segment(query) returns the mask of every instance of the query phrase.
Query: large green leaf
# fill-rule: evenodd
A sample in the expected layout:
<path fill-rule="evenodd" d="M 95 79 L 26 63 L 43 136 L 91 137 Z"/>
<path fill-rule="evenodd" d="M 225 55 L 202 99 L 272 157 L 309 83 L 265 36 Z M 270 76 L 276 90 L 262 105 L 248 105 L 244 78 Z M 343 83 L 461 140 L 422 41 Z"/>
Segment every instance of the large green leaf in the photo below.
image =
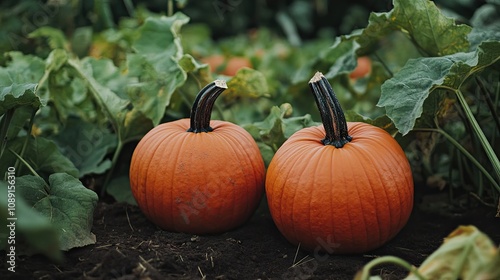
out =
<path fill-rule="evenodd" d="M 239 97 L 249 97 L 254 98 L 266 96 L 270 96 L 269 90 L 265 76 L 260 72 L 256 70 L 249 68 L 242 68 L 237 71 L 236 75 L 231 78 L 227 83 L 227 90 L 224 91 L 223 96 L 227 99 L 233 100 Z"/>
<path fill-rule="evenodd" d="M 420 58 L 411 60 L 392 78 L 386 81 L 382 86 L 382 92 L 381 97 L 377 105 L 385 108 L 387 114 L 395 124 L 396 128 L 404 135 L 414 128 L 416 119 L 420 117 L 424 109 L 424 103 L 431 92 L 437 89 L 443 89 L 458 90 L 464 81 L 471 75 L 497 62 L 500 58 L 500 42 L 485 42 L 480 45 L 476 51 L 465 53 L 458 53 L 441 57 Z"/>
<path fill-rule="evenodd" d="M 47 26 L 43 26 L 28 34 L 29 39 L 30 38 L 47 38 L 49 45 L 51 49 L 67 49 L 68 47 L 68 43 L 64 34 L 62 30 L 52 27 Z"/>
<path fill-rule="evenodd" d="M 170 17 L 163 16 L 158 18 L 150 17 L 145 22 L 138 30 L 138 38 L 133 42 L 132 46 L 135 51 L 133 54 L 128 54 L 127 59 L 128 76 L 136 82 L 128 85 L 127 92 L 133 105 L 147 117 L 151 119 L 154 125 L 158 124 L 164 115 L 166 107 L 169 105 L 171 97 L 175 90 L 185 82 L 187 76 L 185 71 L 179 66 L 178 61 L 183 57 L 183 52 L 179 35 L 181 27 L 189 21 L 188 17 L 181 13 L 177 13 Z"/>
<path fill-rule="evenodd" d="M 468 33 L 471 31 L 471 27 L 463 24 L 459 25 L 455 24 L 454 20 L 443 15 L 433 2 L 428 0 L 393 0 L 394 7 L 390 12 L 384 13 L 371 13 L 368 26 L 363 30 L 357 42 L 364 47 L 371 46 L 382 37 L 394 30 L 402 31 L 407 34 L 419 49 L 429 56 L 441 56 L 468 50 L 469 44 L 467 37 Z"/>
<path fill-rule="evenodd" d="M 36 92 L 38 84 L 44 73 L 45 68 L 45 64 L 43 60 L 34 56 L 25 56 L 18 52 L 12 52 L 7 54 L 10 60 L 7 67 L 0 67 L 0 116 L 4 114 L 7 110 L 18 107 L 28 105 L 34 107 L 39 107 L 45 103 Z"/>
<path fill-rule="evenodd" d="M 71 161 L 60 152 L 56 144 L 52 141 L 42 137 L 34 137 L 30 136 L 27 147 L 23 155 L 23 159 L 37 172 L 47 177 L 50 174 L 57 172 L 64 172 L 76 177 L 78 177 L 78 170 Z M 7 170 L 8 166 L 13 166 L 17 159 L 17 157 L 12 152 L 8 151 L 3 154 L 2 162 L 0 162 L 0 170 Z M 10 141 L 7 147 L 12 151 L 20 155 L 27 137 L 25 136 L 14 139 L 16 141 Z M 24 174 L 28 173 L 28 169 L 23 167 Z"/>
<path fill-rule="evenodd" d="M 2 199 L 0 199 L 0 225 L 3 229 L 0 232 L 0 250 L 5 250 L 9 255 L 11 246 L 15 247 L 14 254 L 34 254 L 41 253 L 54 260 L 59 261 L 64 257 L 59 249 L 59 234 L 55 226 L 51 223 L 49 219 L 41 215 L 30 206 L 21 196 L 16 193 L 18 187 L 12 178 L 7 178 L 7 181 L 0 181 L 0 190 Z M 10 230 L 15 230 L 14 241 L 9 238 L 10 234 Z M 10 223 L 14 223 L 15 227 L 9 228 L 8 225 L 13 225 Z M 12 207 L 13 203 L 16 206 Z"/>
<path fill-rule="evenodd" d="M 40 177 L 28 175 L 17 178 L 17 183 L 16 190 L 28 203 L 32 208 L 50 220 L 51 223 L 57 228 L 60 238 L 60 250 L 68 250 L 72 248 L 85 246 L 96 242 L 95 236 L 91 231 L 93 220 L 93 211 L 97 204 L 98 198 L 96 193 L 84 187 L 79 180 L 70 175 L 63 173 L 55 173 L 50 176 L 48 184 Z"/>
<path fill-rule="evenodd" d="M 297 131 L 303 128 L 317 125 L 319 125 L 312 120 L 310 115 L 307 115 L 299 117 L 290 117 L 292 110 L 290 104 L 285 103 L 279 107 L 275 106 L 271 108 L 271 111 L 264 121 L 243 125 L 243 126 L 252 136 L 256 141 L 262 153 L 266 166 L 271 160 L 273 155 L 290 136 Z"/>
<path fill-rule="evenodd" d="M 86 58 L 81 61 L 74 59 L 68 59 L 68 65 L 74 69 L 80 78 L 84 80 L 88 86 L 89 92 L 104 114 L 108 119 L 119 136 L 120 137 L 123 126 L 123 121 L 127 112 L 126 107 L 130 103 L 128 100 L 124 99 L 119 96 L 109 88 L 99 83 L 94 75 L 96 70 L 100 70 L 99 68 L 95 69 L 94 58 Z"/>
<path fill-rule="evenodd" d="M 102 174 L 111 167 L 111 161 L 104 157 L 117 146 L 117 138 L 107 130 L 91 123 L 85 122 L 77 118 L 70 118 L 67 122 L 63 130 L 55 137 L 55 141 L 61 149 L 63 154 L 72 161 L 75 166 L 79 171 L 79 177 L 89 174 Z"/>
<path fill-rule="evenodd" d="M 107 188 L 107 192 L 118 202 L 125 202 L 132 205 L 137 205 L 137 203 L 132 193 L 130 186 L 130 181 L 128 176 L 121 176 L 112 180 L 109 184 Z"/>

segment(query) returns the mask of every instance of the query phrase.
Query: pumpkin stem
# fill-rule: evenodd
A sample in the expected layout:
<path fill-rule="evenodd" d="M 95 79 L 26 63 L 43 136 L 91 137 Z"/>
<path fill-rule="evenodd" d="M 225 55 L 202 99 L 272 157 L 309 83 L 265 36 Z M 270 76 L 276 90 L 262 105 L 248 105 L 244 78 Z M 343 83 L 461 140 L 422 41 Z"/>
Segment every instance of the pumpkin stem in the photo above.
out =
<path fill-rule="evenodd" d="M 330 84 L 323 74 L 318 71 L 310 81 L 309 85 L 314 95 L 316 103 L 320 112 L 323 125 L 325 129 L 326 135 L 322 142 L 325 145 L 332 145 L 338 148 L 342 148 L 347 143 L 351 141 L 352 137 L 348 135 L 347 123 L 343 111 L 333 90 Z"/>
<path fill-rule="evenodd" d="M 190 119 L 190 128 L 186 131 L 195 133 L 206 132 L 210 132 L 214 130 L 210 126 L 210 119 L 212 111 L 215 101 L 220 94 L 227 88 L 225 81 L 221 80 L 216 80 L 209 84 L 202 89 L 198 94 L 194 102 L 191 110 Z"/>

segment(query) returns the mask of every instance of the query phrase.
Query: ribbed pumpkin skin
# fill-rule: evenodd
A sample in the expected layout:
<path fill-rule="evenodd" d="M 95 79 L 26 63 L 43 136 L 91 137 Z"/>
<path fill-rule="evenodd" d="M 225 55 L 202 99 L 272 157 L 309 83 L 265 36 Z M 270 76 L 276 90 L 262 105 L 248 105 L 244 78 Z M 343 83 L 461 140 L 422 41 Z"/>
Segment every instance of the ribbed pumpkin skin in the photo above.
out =
<path fill-rule="evenodd" d="M 197 234 L 215 233 L 227 231 L 244 223 L 254 212 L 264 192 L 265 169 L 258 147 L 251 136 L 242 128 L 229 122 L 211 121 L 210 125 L 214 130 L 210 132 L 194 133 L 185 131 L 191 126 L 188 118 L 163 124 L 154 128 L 140 141 L 133 154 L 130 169 L 130 180 L 132 192 L 141 210 L 151 221 L 165 230 Z"/>
<path fill-rule="evenodd" d="M 270 211 L 274 221 L 281 233 L 292 243 L 312 251 L 323 251 L 336 254 L 349 253 L 361 253 L 377 248 L 396 235 L 408 221 L 413 205 L 413 182 L 411 170 L 407 158 L 398 143 L 386 131 L 368 124 L 348 122 L 348 131 L 353 140 L 341 148 L 322 144 L 325 133 L 323 126 L 305 128 L 292 135 L 279 149 L 273 158 L 268 168 L 266 180 L 266 192 Z"/>

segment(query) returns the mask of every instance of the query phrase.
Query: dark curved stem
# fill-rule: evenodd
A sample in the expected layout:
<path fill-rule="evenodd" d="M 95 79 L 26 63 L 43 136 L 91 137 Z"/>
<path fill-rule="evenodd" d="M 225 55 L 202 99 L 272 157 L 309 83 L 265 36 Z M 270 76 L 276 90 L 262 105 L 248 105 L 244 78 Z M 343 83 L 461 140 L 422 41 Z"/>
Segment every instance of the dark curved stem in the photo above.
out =
<path fill-rule="evenodd" d="M 210 119 L 213 107 L 215 102 L 218 97 L 227 87 L 225 81 L 221 80 L 216 80 L 203 88 L 198 94 L 194 102 L 191 110 L 190 119 L 190 128 L 186 131 L 196 133 L 205 132 L 209 132 L 213 130 L 210 126 Z"/>
<path fill-rule="evenodd" d="M 321 141 L 325 145 L 332 145 L 337 148 L 341 148 L 353 139 L 348 133 L 347 122 L 339 102 L 329 82 L 320 72 L 317 72 L 311 80 L 310 79 L 309 85 L 314 95 L 321 117 L 324 128 L 326 133 L 325 138 Z"/>

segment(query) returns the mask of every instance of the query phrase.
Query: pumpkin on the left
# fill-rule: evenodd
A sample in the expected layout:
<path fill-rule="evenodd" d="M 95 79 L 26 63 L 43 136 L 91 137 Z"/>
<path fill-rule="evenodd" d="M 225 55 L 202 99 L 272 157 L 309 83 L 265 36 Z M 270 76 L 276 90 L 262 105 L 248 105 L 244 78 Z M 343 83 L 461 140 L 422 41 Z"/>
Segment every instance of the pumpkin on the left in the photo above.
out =
<path fill-rule="evenodd" d="M 130 179 L 131 189 L 139 207 L 148 219 L 165 230 L 196 234 L 219 233 L 235 228 L 248 220 L 257 207 L 264 193 L 265 166 L 258 147 L 250 134 L 242 128 L 230 122 L 210 120 L 211 112 L 216 99 L 227 87 L 224 81 L 218 80 L 208 85 L 200 91 L 192 107 L 190 119 L 182 119 L 158 125 L 144 136 L 138 144 L 133 154 L 130 167 Z"/>

